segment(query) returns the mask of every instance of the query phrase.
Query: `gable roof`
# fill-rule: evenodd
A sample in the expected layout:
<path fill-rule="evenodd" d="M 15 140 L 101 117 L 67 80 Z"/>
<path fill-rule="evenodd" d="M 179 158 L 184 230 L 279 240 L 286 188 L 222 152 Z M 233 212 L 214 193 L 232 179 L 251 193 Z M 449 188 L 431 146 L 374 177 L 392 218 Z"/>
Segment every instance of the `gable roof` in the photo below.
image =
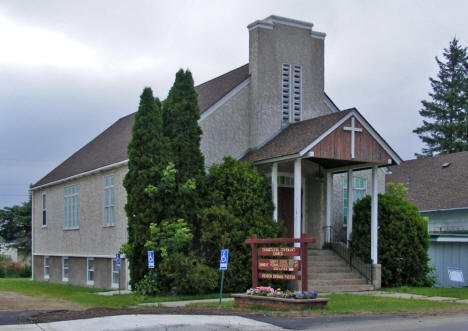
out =
<path fill-rule="evenodd" d="M 135 113 L 134 113 L 121 118 L 83 147 L 50 172 L 31 187 L 32 189 L 80 174 L 124 161 L 128 160 L 127 151 L 127 146 L 130 140 L 134 119 Z M 244 81 L 249 78 L 249 65 L 246 64 L 229 72 L 195 87 L 198 94 L 198 103 L 201 115 L 203 113 L 237 86 Z"/>
<path fill-rule="evenodd" d="M 244 161 L 254 162 L 281 157 L 290 156 L 298 154 L 311 143 L 338 121 L 350 113 L 353 109 L 346 110 L 290 124 L 268 142 L 259 148 L 248 153 L 241 159 Z"/>
<path fill-rule="evenodd" d="M 355 108 L 349 109 L 330 114 L 317 117 L 288 125 L 269 141 L 265 144 L 245 155 L 242 160 L 246 161 L 257 162 L 272 160 L 278 158 L 298 157 L 306 154 L 315 146 L 328 136 L 350 117 L 353 116 L 363 125 L 373 138 L 388 154 L 391 158 L 392 162 L 399 164 L 402 160 L 385 141 L 370 125 Z M 339 162 L 330 162 L 329 167 L 336 166 Z M 351 159 L 351 163 L 357 162 Z"/>
<path fill-rule="evenodd" d="M 443 209 L 462 208 L 468 208 L 468 152 L 463 152 L 441 155 L 407 161 L 398 166 L 393 166 L 389 168 L 392 173 L 386 176 L 386 182 L 403 183 L 408 189 L 408 193 L 404 198 L 414 204 L 422 211 Z"/>

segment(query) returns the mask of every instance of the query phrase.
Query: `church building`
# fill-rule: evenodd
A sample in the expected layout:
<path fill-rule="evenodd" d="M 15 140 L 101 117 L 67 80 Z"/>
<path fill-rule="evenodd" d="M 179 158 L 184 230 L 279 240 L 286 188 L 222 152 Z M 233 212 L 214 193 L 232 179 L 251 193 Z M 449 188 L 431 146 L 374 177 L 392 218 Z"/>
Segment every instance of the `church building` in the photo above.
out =
<path fill-rule="evenodd" d="M 384 170 L 386 166 L 401 164 L 401 159 L 355 108 L 339 110 L 324 91 L 324 33 L 315 31 L 312 23 L 274 16 L 248 24 L 249 42 L 249 63 L 195 87 L 200 111 L 199 124 L 203 132 L 201 146 L 207 167 L 229 155 L 240 160 L 253 162 L 259 171 L 271 178 L 272 199 L 276 207 L 273 218 L 285 220 L 289 237 L 300 237 L 301 232 L 317 239 L 312 248 L 319 252 L 334 236 L 337 228 L 341 231 L 345 245 L 352 228 L 352 207 L 356 197 L 367 194 L 372 194 L 372 241 L 371 250 L 373 274 L 371 287 L 379 287 L 379 269 L 377 251 L 377 193 L 384 191 Z M 128 288 L 128 266 L 124 257 L 119 270 L 114 256 L 127 240 L 127 221 L 124 209 L 126 193 L 122 183 L 127 170 L 128 157 L 126 151 L 131 135 L 134 113 L 120 119 L 33 185 L 31 189 L 33 206 L 32 251 L 34 280 L 92 286 L 102 288 Z M 329 271 L 324 277 L 331 277 Z"/>

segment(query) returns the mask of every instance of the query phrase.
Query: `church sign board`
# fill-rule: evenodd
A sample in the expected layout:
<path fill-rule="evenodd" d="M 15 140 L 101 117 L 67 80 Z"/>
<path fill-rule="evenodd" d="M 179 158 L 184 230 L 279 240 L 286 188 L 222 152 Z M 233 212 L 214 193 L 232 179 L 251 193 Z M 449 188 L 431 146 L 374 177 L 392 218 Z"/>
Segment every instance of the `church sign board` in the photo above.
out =
<path fill-rule="evenodd" d="M 307 244 L 315 242 L 315 238 L 308 238 L 306 234 L 302 234 L 301 238 L 280 238 L 260 239 L 254 234 L 251 239 L 246 240 L 245 243 L 250 244 L 252 248 L 252 288 L 257 287 L 258 279 L 298 280 L 301 280 L 302 290 L 306 291 L 308 287 L 307 266 Z M 298 242 L 301 247 L 261 247 L 257 248 L 257 244 L 293 244 Z M 300 259 L 286 259 L 283 257 L 300 257 Z M 272 257 L 268 259 L 258 259 L 263 256 Z"/>

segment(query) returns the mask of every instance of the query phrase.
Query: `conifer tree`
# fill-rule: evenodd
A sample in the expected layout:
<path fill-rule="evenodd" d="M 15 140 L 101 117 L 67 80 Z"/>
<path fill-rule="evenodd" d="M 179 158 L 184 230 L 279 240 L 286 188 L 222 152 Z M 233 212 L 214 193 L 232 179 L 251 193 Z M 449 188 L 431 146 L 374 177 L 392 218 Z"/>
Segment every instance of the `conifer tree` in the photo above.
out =
<path fill-rule="evenodd" d="M 202 131 L 198 124 L 200 113 L 197 98 L 198 96 L 195 90 L 191 72 L 180 69 L 176 74 L 176 78 L 167 98 L 163 103 L 163 126 L 164 134 L 170 142 L 170 158 L 178 172 L 178 182 L 183 183 L 189 178 L 196 178 L 204 173 L 204 157 L 200 150 L 200 143 Z"/>
<path fill-rule="evenodd" d="M 135 116 L 131 139 L 127 151 L 129 160 L 128 165 L 128 172 L 124 179 L 124 186 L 127 192 L 127 203 L 125 207 L 128 220 L 128 241 L 124 251 L 130 263 L 130 283 L 133 288 L 137 282 L 142 279 L 147 271 L 145 243 L 149 238 L 149 227 L 151 223 L 158 223 L 157 217 L 161 212 L 161 205 L 153 203 L 153 199 L 145 192 L 148 185 L 158 185 L 164 165 L 167 148 L 162 129 L 162 120 L 161 105 L 158 99 L 154 98 L 151 88 L 146 87 L 141 95 L 139 108 Z"/>
<path fill-rule="evenodd" d="M 440 69 L 437 78 L 438 79 L 430 78 L 431 85 L 433 90 L 429 95 L 433 101 L 422 100 L 423 108 L 419 111 L 420 115 L 424 117 L 423 125 L 414 130 L 427 147 L 422 149 L 422 154 L 416 154 L 417 157 L 427 156 L 431 156 L 439 153 L 444 154 L 464 151 L 468 150 L 468 63 L 467 48 L 460 45 L 455 37 L 449 44 L 449 49 L 444 49 L 443 55 L 446 61 L 444 62 L 435 57 Z"/>
<path fill-rule="evenodd" d="M 163 115 L 163 126 L 164 134 L 168 141 L 169 150 L 168 157 L 177 171 L 176 176 L 176 186 L 181 187 L 189 180 L 193 180 L 197 188 L 188 196 L 173 202 L 178 208 L 178 215 L 168 215 L 168 216 L 181 218 L 193 226 L 196 222 L 197 214 L 201 204 L 200 198 L 203 194 L 204 170 L 204 157 L 200 149 L 200 143 L 202 131 L 198 124 L 200 116 L 198 104 L 198 96 L 195 90 L 191 72 L 180 69 L 176 74 L 175 82 L 170 90 L 167 99 L 162 103 Z M 195 238 L 199 237 L 195 226 Z"/>

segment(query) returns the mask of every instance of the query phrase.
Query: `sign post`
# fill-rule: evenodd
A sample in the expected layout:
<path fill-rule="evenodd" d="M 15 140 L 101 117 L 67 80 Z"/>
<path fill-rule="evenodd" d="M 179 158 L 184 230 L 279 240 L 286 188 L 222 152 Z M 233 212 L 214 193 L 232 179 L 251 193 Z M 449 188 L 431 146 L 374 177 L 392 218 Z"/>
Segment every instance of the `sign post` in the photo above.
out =
<path fill-rule="evenodd" d="M 224 274 L 226 269 L 227 271 L 228 259 L 229 249 L 224 249 L 222 251 L 221 249 L 220 265 L 220 269 L 222 273 L 221 275 L 220 294 L 219 300 L 219 304 L 221 304 L 222 298 L 223 287 L 224 279 Z"/>
<path fill-rule="evenodd" d="M 148 268 L 154 269 L 155 265 L 154 264 L 154 251 L 149 251 L 147 252 L 148 254 Z"/>
<path fill-rule="evenodd" d="M 121 264 L 121 260 L 120 253 L 117 253 L 116 256 L 116 268 L 118 271 L 118 276 L 119 274 L 118 280 L 118 284 L 119 282 L 118 286 L 119 296 L 120 294 L 120 274 Z"/>

